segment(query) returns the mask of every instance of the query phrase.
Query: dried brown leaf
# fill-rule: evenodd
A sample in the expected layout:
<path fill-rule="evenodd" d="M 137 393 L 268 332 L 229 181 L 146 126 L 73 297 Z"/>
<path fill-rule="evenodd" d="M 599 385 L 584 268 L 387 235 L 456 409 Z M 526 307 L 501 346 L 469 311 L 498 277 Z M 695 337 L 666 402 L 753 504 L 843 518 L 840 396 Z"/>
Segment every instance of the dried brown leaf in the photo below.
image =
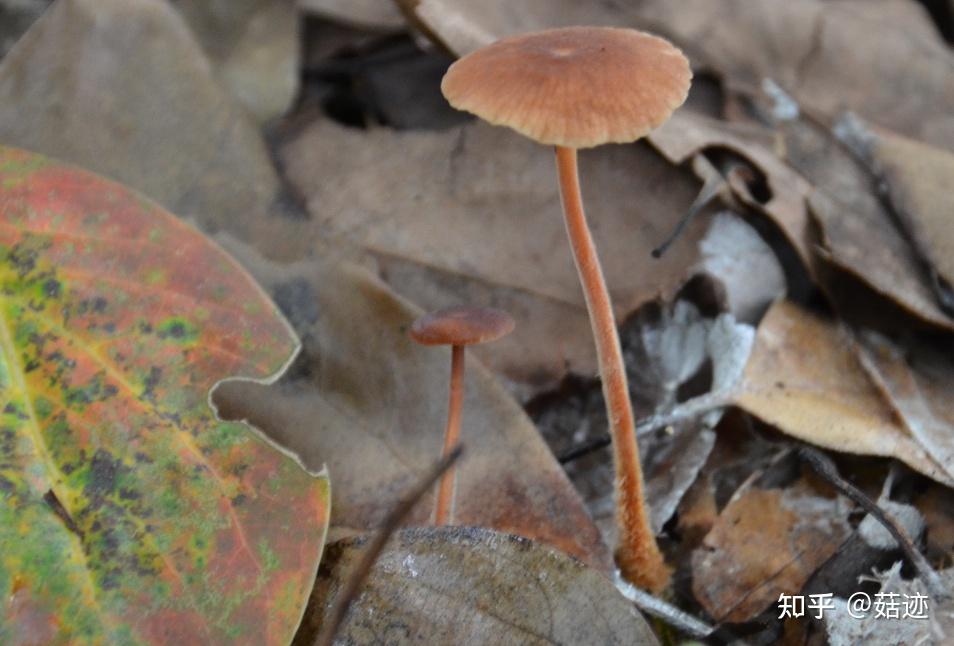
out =
<path fill-rule="evenodd" d="M 851 504 L 844 498 L 822 498 L 803 484 L 781 490 L 750 489 L 723 510 L 712 529 L 692 556 L 693 594 L 716 621 L 735 623 L 751 620 L 778 600 L 780 593 L 796 594 L 814 571 L 831 556 L 852 531 L 846 520 Z"/>
<path fill-rule="evenodd" d="M 873 160 L 886 182 L 893 207 L 920 253 L 940 280 L 946 281 L 950 301 L 946 305 L 948 312 L 954 312 L 954 295 L 950 295 L 954 279 L 954 210 L 952 206 L 951 190 L 954 185 L 954 154 L 883 130 L 879 130 L 870 151 Z"/>
<path fill-rule="evenodd" d="M 280 184 L 261 136 L 213 78 L 210 65 L 180 15 L 166 3 L 143 0 L 64 0 L 55 4 L 0 64 L 0 140 L 86 167 L 142 191 L 178 215 L 196 220 L 207 230 L 227 229 L 246 239 L 275 239 L 274 219 L 264 216 L 279 213 Z M 281 240 L 286 255 L 301 254 L 302 243 L 293 235 Z"/>
<path fill-rule="evenodd" d="M 954 68 L 954 53 L 928 22 L 922 9 L 905 0 L 883 0 L 873 9 L 869 0 L 798 0 L 782 3 L 772 0 L 696 0 L 674 3 L 663 0 L 645 0 L 635 4 L 631 23 L 655 30 L 683 47 L 696 66 L 714 70 L 730 84 L 753 92 L 766 79 L 772 79 L 806 108 L 832 117 L 845 109 L 853 110 L 875 123 L 954 151 L 954 84 L 950 81 Z"/>
<path fill-rule="evenodd" d="M 606 577 L 572 559 L 523 538 L 475 528 L 445 527 L 406 529 L 397 534 L 376 563 L 360 596 L 353 603 L 334 643 L 443 644 L 476 645 L 493 641 L 504 644 L 586 644 L 653 645 L 658 643 L 647 623 Z M 310 644 L 325 612 L 361 555 L 366 538 L 346 539 L 328 546 L 297 645 Z"/>
<path fill-rule="evenodd" d="M 893 219 L 891 213 L 877 194 L 875 179 L 842 141 L 869 136 L 864 132 L 854 132 L 860 127 L 855 121 L 842 119 L 836 128 L 837 134 L 810 121 L 799 119 L 785 122 L 780 128 L 785 138 L 785 158 L 814 185 L 814 189 L 809 196 L 810 213 L 819 226 L 823 251 L 828 260 L 840 269 L 845 270 L 918 317 L 934 325 L 954 330 L 954 321 L 941 310 L 917 255 Z"/>
<path fill-rule="evenodd" d="M 231 0 L 227 3 L 211 2 L 207 0 L 174 0 L 176 4 L 214 65 L 216 77 L 229 92 L 259 121 L 264 122 L 282 115 L 290 106 L 298 91 L 299 46 L 298 39 L 298 14 L 294 0 Z"/>
<path fill-rule="evenodd" d="M 410 323 L 421 313 L 363 270 L 345 263 L 333 266 L 306 262 L 286 267 L 263 260 L 250 248 L 232 243 L 235 254 L 275 298 L 303 339 L 303 354 L 291 377 L 272 387 L 227 383 L 215 396 L 223 415 L 254 420 L 279 442 L 294 449 L 308 465 L 327 464 L 335 484 L 332 494 L 332 525 L 372 530 L 441 452 L 446 415 L 450 350 L 416 345 L 407 335 Z M 453 523 L 491 527 L 529 537 L 554 546 L 604 570 L 610 565 L 608 552 L 581 501 L 526 415 L 468 351 L 461 438 L 468 452 L 457 468 L 457 492 Z M 434 505 L 430 495 L 407 519 L 409 525 L 428 524 Z"/>
<path fill-rule="evenodd" d="M 740 390 L 734 400 L 741 408 L 792 436 L 822 447 L 855 454 L 894 457 L 935 480 L 949 484 L 954 481 L 939 463 L 898 420 L 892 408 L 864 370 L 855 352 L 852 337 L 832 322 L 810 313 L 789 302 L 783 301 L 775 305 L 761 323 Z"/>
<path fill-rule="evenodd" d="M 320 119 L 281 151 L 291 181 L 305 196 L 319 233 L 329 239 L 346 238 L 378 263 L 380 275 L 395 289 L 430 310 L 470 301 L 491 304 L 510 310 L 522 323 L 512 336 L 477 351 L 489 365 L 517 383 L 539 388 L 553 384 L 569 370 L 591 375 L 595 370 L 595 357 L 583 297 L 562 222 L 552 151 L 505 130 L 477 122 L 442 132 L 357 131 Z M 696 246 L 707 220 L 700 217 L 661 261 L 649 255 L 695 198 L 697 181 L 655 154 L 647 145 L 604 146 L 581 154 L 582 187 L 596 242 L 618 316 L 661 293 L 670 296 L 681 283 L 698 254 Z"/>

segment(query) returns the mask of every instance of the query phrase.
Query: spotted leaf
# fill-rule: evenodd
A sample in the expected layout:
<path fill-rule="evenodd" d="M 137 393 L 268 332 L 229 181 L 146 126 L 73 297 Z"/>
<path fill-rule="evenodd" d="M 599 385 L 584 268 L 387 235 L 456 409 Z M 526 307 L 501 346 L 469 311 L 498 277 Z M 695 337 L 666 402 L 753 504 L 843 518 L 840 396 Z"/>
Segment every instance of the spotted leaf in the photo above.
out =
<path fill-rule="evenodd" d="M 275 379 L 298 349 L 294 334 L 270 301 L 235 261 L 197 232 L 148 200 L 112 182 L 23 151 L 0 147 L 0 644 L 279 644 L 291 641 L 314 579 L 328 523 L 328 479 L 307 473 L 299 462 L 244 424 L 220 421 L 209 403 L 209 392 L 224 378 Z"/>

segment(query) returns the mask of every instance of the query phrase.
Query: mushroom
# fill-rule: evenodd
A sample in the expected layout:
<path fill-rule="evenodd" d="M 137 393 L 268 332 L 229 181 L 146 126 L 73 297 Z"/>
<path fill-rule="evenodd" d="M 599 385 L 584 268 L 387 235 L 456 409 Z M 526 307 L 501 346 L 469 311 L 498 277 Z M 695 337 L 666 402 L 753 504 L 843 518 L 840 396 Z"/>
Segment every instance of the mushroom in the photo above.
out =
<path fill-rule="evenodd" d="M 463 389 L 465 346 L 493 341 L 508 334 L 513 330 L 515 323 L 512 317 L 502 310 L 483 307 L 452 307 L 427 314 L 416 320 L 410 330 L 411 339 L 423 345 L 452 345 L 452 353 L 448 415 L 444 438 L 443 455 L 446 459 L 459 442 Z M 440 481 L 436 503 L 434 521 L 436 525 L 449 524 L 454 496 L 455 468 L 446 470 Z"/>
<path fill-rule="evenodd" d="M 571 27 L 531 33 L 504 39 L 469 54 L 451 65 L 442 82 L 442 91 L 452 107 L 472 113 L 495 125 L 504 125 L 540 143 L 554 145 L 566 227 L 592 325 L 614 452 L 617 522 L 620 535 L 615 557 L 624 577 L 642 587 L 657 591 L 667 586 L 671 574 L 656 543 L 643 498 L 643 481 L 627 380 L 611 302 L 584 213 L 577 170 L 577 150 L 607 143 L 628 143 L 640 138 L 667 120 L 673 111 L 685 101 L 692 74 L 687 60 L 679 50 L 661 38 L 630 29 L 595 27 Z"/>

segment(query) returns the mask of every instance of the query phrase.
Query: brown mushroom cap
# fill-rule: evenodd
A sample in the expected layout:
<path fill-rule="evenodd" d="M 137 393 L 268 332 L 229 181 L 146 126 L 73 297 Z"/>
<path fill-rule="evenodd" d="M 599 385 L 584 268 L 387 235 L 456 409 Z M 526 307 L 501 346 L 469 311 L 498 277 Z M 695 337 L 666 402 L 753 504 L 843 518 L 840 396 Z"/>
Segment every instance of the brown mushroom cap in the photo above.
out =
<path fill-rule="evenodd" d="M 492 341 L 511 333 L 515 324 L 514 319 L 504 311 L 498 309 L 482 307 L 452 307 L 427 314 L 416 320 L 410 330 L 410 335 L 416 342 L 426 345 L 470 345 Z"/>
<path fill-rule="evenodd" d="M 600 27 L 569 27 L 525 34 L 503 39 L 471 53 L 451 65 L 442 82 L 442 91 L 452 107 L 470 112 L 495 125 L 503 125 L 541 143 L 576 148 L 586 148 L 608 143 L 627 143 L 640 138 L 667 120 L 673 111 L 685 101 L 692 76 L 688 61 L 678 49 L 662 38 L 631 29 Z"/>

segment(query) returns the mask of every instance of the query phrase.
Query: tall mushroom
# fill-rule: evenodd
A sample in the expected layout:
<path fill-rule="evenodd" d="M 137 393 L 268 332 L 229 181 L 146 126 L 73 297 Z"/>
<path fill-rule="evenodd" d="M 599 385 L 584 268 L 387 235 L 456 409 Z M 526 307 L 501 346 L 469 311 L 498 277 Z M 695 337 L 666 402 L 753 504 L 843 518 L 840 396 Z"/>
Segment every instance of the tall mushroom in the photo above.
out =
<path fill-rule="evenodd" d="M 688 62 L 679 50 L 661 38 L 630 29 L 590 27 L 569 27 L 509 37 L 474 52 L 452 64 L 442 81 L 442 91 L 452 107 L 472 113 L 495 125 L 505 125 L 540 143 L 554 145 L 566 227 L 593 329 L 614 451 L 617 521 L 620 533 L 615 557 L 624 577 L 646 589 L 659 590 L 667 586 L 670 574 L 649 524 L 643 496 L 643 482 L 627 380 L 610 299 L 584 213 L 577 170 L 577 150 L 607 143 L 627 143 L 637 140 L 661 124 L 685 101 L 692 75 Z"/>
<path fill-rule="evenodd" d="M 424 345 L 452 345 L 448 416 L 444 439 L 443 456 L 447 457 L 459 442 L 462 404 L 465 346 L 492 341 L 509 334 L 515 326 L 513 318 L 502 310 L 483 307 L 453 307 L 426 314 L 412 324 L 410 335 L 413 340 Z M 453 467 L 445 472 L 440 481 L 435 509 L 434 524 L 439 525 L 449 524 L 451 518 L 456 472 Z"/>

